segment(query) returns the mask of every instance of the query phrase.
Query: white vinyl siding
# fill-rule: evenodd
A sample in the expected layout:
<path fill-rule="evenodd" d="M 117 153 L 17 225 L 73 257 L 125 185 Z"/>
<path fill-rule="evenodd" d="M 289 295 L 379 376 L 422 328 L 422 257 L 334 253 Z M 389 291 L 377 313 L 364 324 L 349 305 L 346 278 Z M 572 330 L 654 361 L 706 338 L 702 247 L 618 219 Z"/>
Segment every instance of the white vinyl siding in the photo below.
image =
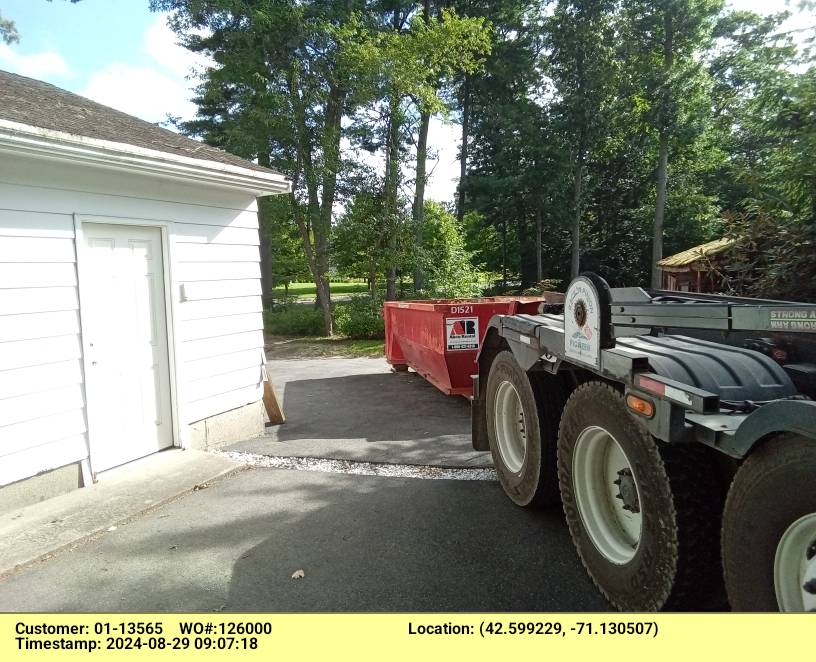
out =
<path fill-rule="evenodd" d="M 183 428 L 190 423 L 260 400 L 262 395 L 263 325 L 260 279 L 258 223 L 255 202 L 245 193 L 105 171 L 20 159 L 0 159 L 0 405 L 0 485 L 84 459 L 88 454 L 74 221 L 111 221 L 139 225 L 141 221 L 165 226 L 168 233 L 170 297 L 173 328 L 168 331 L 175 346 L 176 405 L 173 415 Z"/>
<path fill-rule="evenodd" d="M 78 302 L 72 216 L 63 214 L 46 214 L 12 210 L 0 210 L 0 486 L 43 471 L 81 460 L 87 456 Z"/>
<path fill-rule="evenodd" d="M 261 292 L 259 243 L 257 215 L 253 210 L 251 215 L 244 213 L 228 227 L 220 228 L 176 223 L 174 244 L 175 276 L 181 285 L 181 302 L 177 309 L 177 333 L 183 365 L 181 370 L 184 380 L 184 422 L 191 423 L 260 399 L 262 395 L 263 322 Z"/>

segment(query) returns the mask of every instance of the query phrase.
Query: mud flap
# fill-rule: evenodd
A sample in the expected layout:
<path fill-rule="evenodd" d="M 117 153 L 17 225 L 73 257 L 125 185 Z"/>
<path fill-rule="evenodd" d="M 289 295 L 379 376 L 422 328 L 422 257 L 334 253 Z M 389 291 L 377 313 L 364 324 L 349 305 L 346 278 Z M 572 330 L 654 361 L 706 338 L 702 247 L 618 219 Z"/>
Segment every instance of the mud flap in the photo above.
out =
<path fill-rule="evenodd" d="M 478 451 L 489 451 L 490 449 L 487 434 L 484 397 L 479 393 L 479 375 L 473 375 L 473 397 L 471 403 L 472 448 Z"/>

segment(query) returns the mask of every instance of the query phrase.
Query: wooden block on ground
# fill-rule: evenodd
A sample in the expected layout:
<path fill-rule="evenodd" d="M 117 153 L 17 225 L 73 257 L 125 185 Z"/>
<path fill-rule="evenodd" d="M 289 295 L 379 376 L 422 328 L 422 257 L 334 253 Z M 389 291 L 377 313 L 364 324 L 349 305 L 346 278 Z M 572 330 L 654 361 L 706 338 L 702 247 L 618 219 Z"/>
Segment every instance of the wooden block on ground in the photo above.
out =
<path fill-rule="evenodd" d="M 263 397 L 263 401 L 269 420 L 268 425 L 276 425 L 285 423 L 286 419 L 275 393 L 272 385 L 268 378 L 263 383 L 264 390 Z"/>

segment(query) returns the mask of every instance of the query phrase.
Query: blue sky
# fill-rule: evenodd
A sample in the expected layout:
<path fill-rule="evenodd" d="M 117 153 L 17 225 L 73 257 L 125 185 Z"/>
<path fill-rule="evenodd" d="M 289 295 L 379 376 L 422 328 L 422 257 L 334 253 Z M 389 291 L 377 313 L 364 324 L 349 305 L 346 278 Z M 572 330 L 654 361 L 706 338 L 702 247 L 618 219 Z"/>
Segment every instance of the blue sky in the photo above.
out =
<path fill-rule="evenodd" d="M 0 11 L 4 17 L 14 20 L 21 37 L 20 44 L 0 45 L 0 68 L 43 80 L 151 121 L 162 121 L 169 114 L 191 117 L 196 108 L 189 102 L 191 82 L 187 77 L 192 67 L 199 63 L 196 57 L 175 44 L 175 37 L 166 25 L 166 15 L 149 12 L 148 0 L 83 0 L 76 5 L 64 0 L 0 0 Z"/>
<path fill-rule="evenodd" d="M 168 114 L 190 118 L 195 114 L 195 107 L 189 100 L 193 83 L 189 78 L 191 68 L 205 66 L 205 62 L 175 44 L 175 35 L 166 27 L 166 15 L 149 12 L 149 0 L 83 0 L 76 5 L 64 0 L 0 0 L 0 14 L 16 22 L 21 38 L 21 43 L 8 46 L 0 42 L 0 68 L 49 82 L 146 120 L 156 122 L 165 120 Z M 427 194 L 429 198 L 445 201 L 453 199 L 459 171 L 457 160 L 460 127 L 433 120 L 428 142 L 436 148 L 436 159 L 429 163 L 430 178 Z M 766 13 L 797 8 L 798 0 L 788 4 L 785 0 L 732 0 L 728 3 L 736 8 Z M 786 27 L 802 27 L 816 24 L 815 12 L 809 11 L 806 15 L 798 14 Z"/>
<path fill-rule="evenodd" d="M 87 84 L 88 78 L 105 60 L 124 61 L 146 66 L 150 65 L 149 58 L 142 48 L 144 34 L 158 16 L 147 11 L 147 1 L 131 0 L 84 0 L 76 5 L 64 0 L 56 0 L 50 3 L 43 0 L 1 0 L 0 7 L 4 15 L 14 20 L 22 37 L 20 44 L 14 48 L 25 55 L 51 51 L 60 54 L 69 61 L 74 77 L 63 81 L 81 85 Z"/>

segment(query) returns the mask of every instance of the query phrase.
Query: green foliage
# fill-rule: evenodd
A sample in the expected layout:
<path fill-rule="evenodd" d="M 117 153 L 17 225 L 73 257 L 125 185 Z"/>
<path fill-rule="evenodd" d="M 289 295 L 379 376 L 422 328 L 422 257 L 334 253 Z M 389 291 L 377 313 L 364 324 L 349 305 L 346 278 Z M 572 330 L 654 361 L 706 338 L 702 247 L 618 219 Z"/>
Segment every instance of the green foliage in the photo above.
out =
<path fill-rule="evenodd" d="M 332 251 L 333 262 L 341 274 L 366 278 L 372 291 L 376 290 L 378 280 L 382 279 L 385 271 L 389 265 L 395 265 L 400 269 L 407 269 L 412 248 L 412 239 L 410 223 L 405 213 L 388 213 L 383 203 L 383 196 L 380 192 L 363 191 L 356 194 L 343 215 L 339 217 L 333 230 Z"/>
<path fill-rule="evenodd" d="M 416 248 L 414 260 L 421 268 L 425 276 L 426 294 L 435 298 L 471 297 L 480 294 L 480 274 L 471 261 L 471 254 L 466 250 L 462 229 L 453 215 L 438 203 L 430 202 L 425 205 L 422 246 Z"/>
<path fill-rule="evenodd" d="M 6 44 L 18 43 L 20 38 L 14 21 L 4 18 L 0 13 L 0 39 Z"/>
<path fill-rule="evenodd" d="M 742 296 L 782 299 L 792 299 L 804 302 L 816 302 L 816 228 L 810 224 L 802 223 L 789 215 L 777 216 L 762 211 L 730 216 L 725 220 L 726 235 L 736 239 L 736 244 L 724 255 L 723 266 L 711 266 L 713 278 L 723 290 Z"/>
<path fill-rule="evenodd" d="M 544 279 L 531 287 L 524 289 L 521 293 L 524 295 L 538 295 L 550 292 L 557 292 L 561 291 L 565 284 L 559 279 Z"/>
<path fill-rule="evenodd" d="M 480 69 L 483 56 L 491 51 L 491 28 L 483 17 L 459 17 L 454 9 L 442 9 L 440 17 L 432 16 L 426 21 L 418 14 L 413 15 L 408 31 L 387 31 L 380 36 L 381 72 L 390 87 L 400 96 L 411 96 L 420 107 L 433 113 L 444 112 L 447 108 L 437 94 L 440 83 L 462 73 L 474 73 Z"/>
<path fill-rule="evenodd" d="M 486 271 L 497 275 L 495 289 L 527 289 L 544 276 L 563 281 L 569 278 L 573 228 L 579 229 L 581 268 L 600 272 L 614 285 L 644 285 L 649 279 L 653 228 L 664 205 L 663 231 L 657 238 L 667 255 L 729 232 L 739 239 L 731 281 L 741 272 L 739 290 L 797 297 L 784 287 L 806 289 L 808 228 L 816 224 L 816 184 L 811 157 L 816 151 L 816 69 L 795 44 L 813 36 L 783 34 L 784 12 L 767 16 L 724 8 L 722 0 L 529 0 L 329 3 L 322 0 L 152 0 L 152 7 L 172 11 L 174 27 L 190 49 L 211 55 L 216 63 L 199 90 L 197 118 L 181 127 L 206 141 L 287 173 L 293 182 L 293 194 L 261 205 L 261 226 L 272 252 L 272 271 L 281 282 L 311 273 L 327 320 L 329 273 L 366 279 L 373 294 L 386 281 L 389 295 L 466 296 L 477 294 Z M 466 106 L 468 125 L 464 220 L 460 223 L 439 204 L 422 205 L 422 176 L 408 182 L 413 158 L 425 162 L 418 135 L 430 112 L 463 119 Z M 354 149 L 385 157 L 385 173 L 339 150 L 344 140 Z M 768 244 L 775 259 L 764 261 L 742 243 Z M 416 275 L 419 293 L 398 289 Z M 351 319 L 342 305 L 334 311 L 339 324 Z M 413 183 L 416 203 L 411 211 L 408 191 Z"/>
<path fill-rule="evenodd" d="M 406 260 L 408 242 L 401 243 L 397 236 L 408 215 L 405 201 L 398 196 L 405 141 L 400 129 L 413 111 L 440 112 L 446 110 L 437 92 L 440 85 L 461 72 L 477 72 L 482 57 L 490 48 L 490 30 L 482 17 L 460 17 L 450 9 L 420 21 L 412 3 L 388 3 L 257 0 L 151 0 L 151 8 L 171 11 L 173 27 L 189 49 L 209 55 L 217 64 L 205 73 L 196 101 L 200 110 L 194 121 L 181 123 L 182 130 L 215 145 L 287 172 L 293 183 L 288 202 L 290 213 L 280 215 L 296 225 L 307 265 L 315 281 L 328 335 L 331 331 L 330 298 L 327 282 L 333 256 L 346 273 L 364 268 L 371 281 L 386 264 L 391 287 L 398 264 Z M 380 201 L 372 194 L 368 202 L 382 206 L 382 210 L 352 213 L 336 234 L 337 251 L 331 253 L 334 205 L 358 169 L 341 157 L 341 141 L 345 134 L 354 137 L 355 125 L 342 122 L 359 114 L 369 118 L 385 106 L 388 110 L 384 124 L 365 127 L 365 140 L 381 140 L 372 150 L 387 144 L 388 162 Z M 370 232 L 376 235 L 377 256 L 355 254 L 347 240 Z M 284 241 L 278 261 L 297 276 L 301 266 Z"/>
<path fill-rule="evenodd" d="M 621 51 L 631 65 L 626 70 L 633 106 L 644 127 L 652 129 L 656 133 L 665 130 L 681 143 L 690 141 L 701 129 L 710 112 L 710 76 L 700 55 L 713 47 L 713 38 L 717 19 L 723 10 L 724 0 L 632 0 L 623 5 L 620 17 L 620 36 L 623 40 Z"/>
<path fill-rule="evenodd" d="M 375 296 L 363 295 L 361 296 L 352 296 L 348 300 L 336 301 L 334 311 L 336 332 L 340 335 L 354 339 L 384 339 L 384 323 L 382 315 L 382 300 Z"/>
<path fill-rule="evenodd" d="M 354 339 L 382 339 L 384 335 L 384 324 L 382 316 L 382 300 L 379 296 L 361 295 L 354 295 L 345 300 L 339 300 L 334 303 L 333 310 L 335 332 L 341 336 Z M 316 337 L 323 336 L 323 323 L 321 311 L 312 304 L 291 301 L 282 305 L 277 305 L 265 311 L 264 316 L 265 329 L 268 333 L 287 336 Z"/>
<path fill-rule="evenodd" d="M 264 328 L 268 333 L 291 336 L 322 336 L 324 332 L 322 312 L 312 304 L 294 303 L 288 303 L 268 309 L 264 312 Z"/>
<path fill-rule="evenodd" d="M 260 231 L 265 237 L 269 252 L 268 258 L 271 265 L 270 274 L 272 278 L 271 288 L 309 278 L 310 274 L 298 228 L 293 218 L 289 201 L 284 196 L 262 198 L 259 202 L 259 217 Z"/>
<path fill-rule="evenodd" d="M 724 214 L 762 209 L 779 219 L 788 214 L 803 221 L 813 215 L 816 180 L 812 175 L 814 121 L 813 72 L 796 52 L 791 35 L 779 30 L 786 13 L 768 16 L 722 9 L 720 0 L 670 0 L 617 3 L 559 0 L 548 14 L 542 4 L 504 0 L 492 7 L 497 39 L 483 73 L 472 84 L 472 142 L 466 186 L 469 204 L 465 225 L 467 245 L 483 268 L 502 273 L 504 282 L 521 281 L 525 287 L 536 281 L 536 213 L 541 213 L 543 272 L 556 278 L 569 278 L 570 218 L 575 211 L 576 158 L 583 143 L 586 154 L 580 179 L 581 268 L 600 272 L 614 285 L 644 285 L 649 279 L 651 234 L 656 205 L 656 178 L 660 129 L 668 130 L 668 182 L 663 239 L 666 255 L 722 235 Z M 669 73 L 665 65 L 666 16 L 671 18 L 673 62 Z"/>
<path fill-rule="evenodd" d="M 471 253 L 465 248 L 464 233 L 453 215 L 437 202 L 427 202 L 425 208 L 421 245 L 415 244 L 415 224 L 406 214 L 396 222 L 389 222 L 379 195 L 365 193 L 356 195 L 352 204 L 335 226 L 333 240 L 333 259 L 340 273 L 368 278 L 371 291 L 375 292 L 385 270 L 390 265 L 396 265 L 399 274 L 408 274 L 418 267 L 425 274 L 425 286 L 421 292 L 412 292 L 410 296 L 449 298 L 459 296 L 473 296 L 479 293 L 480 272 L 471 262 Z"/>

